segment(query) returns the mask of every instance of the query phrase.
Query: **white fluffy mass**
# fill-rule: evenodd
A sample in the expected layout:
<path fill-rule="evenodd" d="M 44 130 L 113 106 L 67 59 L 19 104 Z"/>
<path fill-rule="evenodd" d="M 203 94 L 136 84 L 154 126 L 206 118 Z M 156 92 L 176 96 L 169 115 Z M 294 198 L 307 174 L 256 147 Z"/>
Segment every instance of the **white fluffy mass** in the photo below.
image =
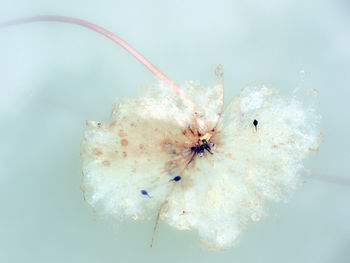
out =
<path fill-rule="evenodd" d="M 196 106 L 196 113 L 192 112 L 170 86 L 163 82 L 158 82 L 152 87 L 146 89 L 146 93 L 142 98 L 118 101 L 114 106 L 110 123 L 88 121 L 83 146 L 84 165 L 83 169 L 84 177 L 83 187 L 86 199 L 100 213 L 117 215 L 122 218 L 145 219 L 155 218 L 159 207 L 164 201 L 168 201 L 160 211 L 160 219 L 178 229 L 190 229 L 197 230 L 203 244 L 210 248 L 217 249 L 232 247 L 237 240 L 242 230 L 249 222 L 258 221 L 267 214 L 264 207 L 267 200 L 277 201 L 281 200 L 298 185 L 300 172 L 303 168 L 302 162 L 310 151 L 316 151 L 321 143 L 318 125 L 320 117 L 312 106 L 305 108 L 294 98 L 289 99 L 266 87 L 246 87 L 221 111 L 223 100 L 223 92 L 222 81 L 213 87 L 205 89 L 195 82 L 189 82 L 181 87 Z M 196 132 L 202 134 L 211 133 L 212 155 L 207 152 L 202 157 L 196 156 L 193 162 L 187 166 L 191 153 L 191 147 L 199 138 L 198 134 L 192 134 L 190 128 L 196 127 L 196 122 L 199 126 Z M 182 176 L 179 182 L 169 181 L 177 175 Z M 254 119 L 259 122 L 256 128 L 253 123 Z M 142 190 L 147 191 L 148 195 L 142 194 Z"/>

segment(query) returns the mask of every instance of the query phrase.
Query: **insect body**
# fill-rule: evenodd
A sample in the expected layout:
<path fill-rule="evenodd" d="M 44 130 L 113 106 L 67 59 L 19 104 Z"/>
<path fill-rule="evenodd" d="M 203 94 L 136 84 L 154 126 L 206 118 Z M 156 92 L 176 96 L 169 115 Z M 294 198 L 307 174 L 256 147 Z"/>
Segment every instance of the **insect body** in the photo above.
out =
<path fill-rule="evenodd" d="M 181 176 L 175 176 L 174 178 L 169 181 L 172 181 L 177 182 L 181 180 Z"/>
<path fill-rule="evenodd" d="M 257 130 L 258 121 L 255 119 L 254 118 L 253 125 L 255 126 L 256 132 Z"/>
<path fill-rule="evenodd" d="M 212 150 L 211 152 L 211 146 L 209 145 L 213 145 L 213 143 L 209 143 L 209 141 L 212 136 L 210 133 L 207 133 L 199 139 L 198 142 L 196 142 L 194 146 L 191 147 L 191 150 L 192 156 L 189 162 L 188 161 L 188 165 L 192 162 L 197 155 L 201 157 L 204 155 L 205 151 L 205 150 L 211 154 L 213 154 Z"/>
<path fill-rule="evenodd" d="M 142 190 L 140 191 L 142 195 L 148 196 L 150 199 L 151 197 L 146 190 Z"/>

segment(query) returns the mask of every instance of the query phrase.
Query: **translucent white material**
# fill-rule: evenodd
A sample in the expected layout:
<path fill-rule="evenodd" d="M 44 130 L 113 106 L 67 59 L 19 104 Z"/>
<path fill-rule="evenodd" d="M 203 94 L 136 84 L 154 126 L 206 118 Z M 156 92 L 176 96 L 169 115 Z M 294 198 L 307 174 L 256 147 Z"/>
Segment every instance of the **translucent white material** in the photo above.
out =
<path fill-rule="evenodd" d="M 88 121 L 83 145 L 84 169 L 84 190 L 86 199 L 98 212 L 136 219 L 145 219 L 154 218 L 159 210 L 159 217 L 177 229 L 198 229 L 201 242 L 209 248 L 220 249 L 233 246 L 242 230 L 249 222 L 258 221 L 267 214 L 264 208 L 266 200 L 278 201 L 288 196 L 291 190 L 295 189 L 299 181 L 299 174 L 303 167 L 302 162 L 310 151 L 317 151 L 320 141 L 318 123 L 320 118 L 313 106 L 305 108 L 294 98 L 289 99 L 280 95 L 277 91 L 264 87 L 247 87 L 231 101 L 222 113 L 223 101 L 223 83 L 219 73 L 219 83 L 212 88 L 204 88 L 193 82 L 186 83 L 182 87 L 196 106 L 196 112 L 191 112 L 170 86 L 163 82 L 158 82 L 152 87 L 144 89 L 146 93 L 142 98 L 125 100 L 116 102 L 113 109 L 110 123 Z M 206 151 L 202 157 L 195 155 L 194 160 L 189 163 L 192 156 L 191 147 L 198 143 L 204 134 L 212 135 L 209 141 L 213 155 Z M 181 180 L 177 182 L 171 180 L 176 176 L 181 176 Z M 254 120 L 259 121 L 255 127 Z M 162 203 L 162 209 L 158 210 Z"/>

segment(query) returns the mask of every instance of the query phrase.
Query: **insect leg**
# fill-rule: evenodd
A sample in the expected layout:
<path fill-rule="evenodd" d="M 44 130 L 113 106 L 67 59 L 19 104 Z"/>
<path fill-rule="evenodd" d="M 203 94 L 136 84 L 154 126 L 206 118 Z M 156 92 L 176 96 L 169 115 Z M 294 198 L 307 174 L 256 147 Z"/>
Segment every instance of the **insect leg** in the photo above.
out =
<path fill-rule="evenodd" d="M 195 150 L 194 150 L 190 159 L 187 163 L 186 166 L 189 166 L 194 159 L 197 153 Z"/>

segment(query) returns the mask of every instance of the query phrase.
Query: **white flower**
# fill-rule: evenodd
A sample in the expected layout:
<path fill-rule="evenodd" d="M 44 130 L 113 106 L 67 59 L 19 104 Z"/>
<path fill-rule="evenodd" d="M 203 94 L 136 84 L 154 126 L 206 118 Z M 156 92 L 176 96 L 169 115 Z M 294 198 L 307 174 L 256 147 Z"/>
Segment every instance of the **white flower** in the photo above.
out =
<path fill-rule="evenodd" d="M 172 226 L 179 229 L 197 229 L 202 243 L 213 249 L 220 249 L 233 246 L 245 226 L 252 221 L 259 221 L 266 213 L 264 206 L 267 200 L 279 201 L 298 185 L 300 171 L 303 167 L 302 163 L 309 151 L 317 149 L 320 143 L 318 127 L 319 116 L 312 110 L 305 110 L 298 101 L 281 96 L 277 91 L 262 87 L 247 87 L 231 101 L 221 114 L 223 103 L 223 82 L 220 76 L 218 85 L 206 89 L 193 82 L 187 82 L 181 88 L 195 106 L 195 110 L 185 103 L 170 84 L 160 81 L 146 90 L 146 95 L 138 99 L 123 100 L 115 104 L 109 124 L 89 121 L 84 140 L 84 185 L 86 200 L 98 211 L 119 216 L 139 219 L 152 218 L 159 213 L 159 219 L 166 221 Z M 194 151 L 194 146 L 202 145 L 206 134 L 211 153 L 206 149 L 200 153 Z M 181 177 L 180 181 L 170 180 L 177 176 Z M 256 128 L 253 120 L 259 121 Z"/>

